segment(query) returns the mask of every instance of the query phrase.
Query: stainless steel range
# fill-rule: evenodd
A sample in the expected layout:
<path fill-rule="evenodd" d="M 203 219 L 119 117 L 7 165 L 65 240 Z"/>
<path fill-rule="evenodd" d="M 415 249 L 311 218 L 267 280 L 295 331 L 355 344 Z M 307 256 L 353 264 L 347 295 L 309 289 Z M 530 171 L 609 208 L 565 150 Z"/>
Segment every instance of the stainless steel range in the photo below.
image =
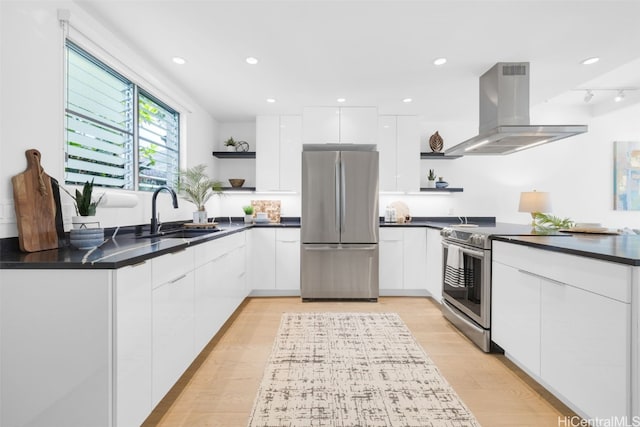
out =
<path fill-rule="evenodd" d="M 490 226 L 472 227 L 465 224 L 444 228 L 440 231 L 443 238 L 443 303 L 441 307 L 444 316 L 485 352 L 490 352 L 491 345 L 491 236 L 500 235 L 536 235 L 541 233 L 534 230 L 528 225 L 499 223 Z"/>

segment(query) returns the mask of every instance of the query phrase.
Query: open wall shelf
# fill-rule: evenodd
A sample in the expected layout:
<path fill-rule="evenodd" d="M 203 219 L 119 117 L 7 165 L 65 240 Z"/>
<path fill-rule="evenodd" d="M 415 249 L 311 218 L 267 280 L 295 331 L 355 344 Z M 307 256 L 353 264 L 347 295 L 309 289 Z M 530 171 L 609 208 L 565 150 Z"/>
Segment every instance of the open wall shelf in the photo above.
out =
<path fill-rule="evenodd" d="M 453 156 L 448 156 L 443 153 L 439 152 L 422 152 L 420 153 L 420 157 L 421 159 L 442 160 L 451 160 L 456 159 L 462 157 L 461 155 Z"/>
<path fill-rule="evenodd" d="M 420 190 L 422 192 L 444 193 L 461 192 L 463 192 L 463 188 L 454 188 L 450 187 L 444 188 L 427 188 L 421 187 Z"/>
<path fill-rule="evenodd" d="M 212 151 L 213 156 L 222 159 L 256 159 L 256 152 L 254 151 L 239 152 L 227 151 Z"/>

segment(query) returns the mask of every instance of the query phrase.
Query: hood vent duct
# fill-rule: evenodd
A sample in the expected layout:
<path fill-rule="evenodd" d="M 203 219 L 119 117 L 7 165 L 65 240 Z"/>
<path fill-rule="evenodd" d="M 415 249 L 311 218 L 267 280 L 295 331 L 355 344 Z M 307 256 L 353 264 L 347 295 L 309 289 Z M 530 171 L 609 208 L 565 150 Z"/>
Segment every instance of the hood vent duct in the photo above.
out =
<path fill-rule="evenodd" d="M 463 142 L 445 151 L 446 155 L 501 155 L 508 154 L 535 146 L 587 132 L 587 125 L 530 125 L 529 110 L 529 62 L 520 62 L 518 63 L 498 63 L 480 77 L 479 88 L 479 102 L 480 114 L 479 135 Z"/>

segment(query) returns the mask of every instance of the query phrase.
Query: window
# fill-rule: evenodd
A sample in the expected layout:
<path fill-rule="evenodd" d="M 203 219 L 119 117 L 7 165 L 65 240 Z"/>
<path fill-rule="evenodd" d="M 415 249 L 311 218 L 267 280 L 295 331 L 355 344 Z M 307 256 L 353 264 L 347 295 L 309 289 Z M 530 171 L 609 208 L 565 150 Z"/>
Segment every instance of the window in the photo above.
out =
<path fill-rule="evenodd" d="M 65 183 L 79 185 L 93 179 L 96 186 L 151 191 L 162 185 L 172 185 L 179 170 L 179 113 L 160 101 L 71 42 L 67 42 L 67 85 L 65 164 Z"/>

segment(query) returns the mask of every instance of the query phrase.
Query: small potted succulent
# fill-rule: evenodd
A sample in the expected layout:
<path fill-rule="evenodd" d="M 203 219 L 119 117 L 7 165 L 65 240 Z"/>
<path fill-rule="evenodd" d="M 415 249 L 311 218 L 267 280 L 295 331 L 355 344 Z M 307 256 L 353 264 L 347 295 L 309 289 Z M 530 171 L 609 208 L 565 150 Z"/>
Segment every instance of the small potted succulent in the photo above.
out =
<path fill-rule="evenodd" d="M 226 151 L 236 151 L 237 142 L 231 137 L 225 141 L 224 144 L 226 148 Z"/>
<path fill-rule="evenodd" d="M 241 207 L 243 210 L 245 215 L 244 218 L 244 223 L 249 224 L 253 223 L 254 206 L 249 205 Z"/>
<path fill-rule="evenodd" d="M 63 187 L 63 189 L 74 201 L 75 210 L 77 215 L 71 218 L 74 228 L 87 228 L 87 224 L 98 224 L 95 218 L 96 210 L 104 195 L 101 195 L 97 200 L 93 200 L 92 192 L 93 192 L 94 181 L 93 178 L 91 182 L 86 181 L 81 191 L 76 189 L 74 194 L 71 193 Z"/>
<path fill-rule="evenodd" d="M 428 181 L 427 182 L 427 188 L 436 188 L 435 179 L 436 181 L 436 175 L 434 169 L 429 169 L 429 173 L 427 176 Z"/>

